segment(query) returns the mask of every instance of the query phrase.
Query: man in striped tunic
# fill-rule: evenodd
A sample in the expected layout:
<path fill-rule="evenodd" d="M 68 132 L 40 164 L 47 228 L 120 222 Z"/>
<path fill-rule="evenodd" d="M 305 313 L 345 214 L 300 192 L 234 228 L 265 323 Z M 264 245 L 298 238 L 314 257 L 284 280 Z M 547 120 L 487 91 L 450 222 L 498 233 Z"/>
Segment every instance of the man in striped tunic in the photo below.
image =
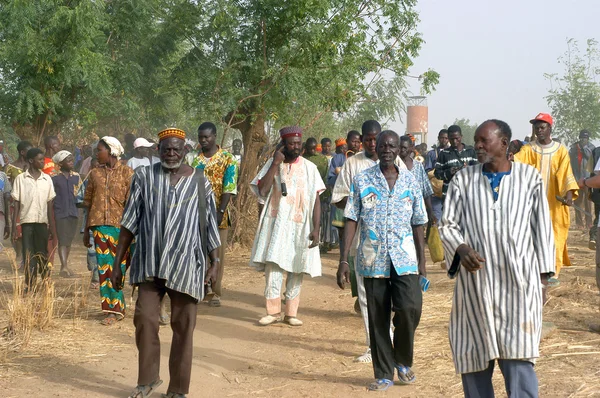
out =
<path fill-rule="evenodd" d="M 193 333 L 196 321 L 197 304 L 204 296 L 205 283 L 215 283 L 219 266 L 218 249 L 220 245 L 215 200 L 210 183 L 202 176 L 202 172 L 184 164 L 185 148 L 185 132 L 177 129 L 168 129 L 159 133 L 159 148 L 161 163 L 137 169 L 132 179 L 130 194 L 123 216 L 115 260 L 115 264 L 120 265 L 135 235 L 137 246 L 131 261 L 130 283 L 138 286 L 139 291 L 135 309 L 134 321 L 139 359 L 138 385 L 130 397 L 146 397 L 163 382 L 159 378 L 160 351 L 159 328 L 159 311 L 161 299 L 168 293 L 171 303 L 171 324 L 173 335 L 169 360 L 170 381 L 166 397 L 185 397 L 189 389 L 193 349 Z M 111 277 L 114 290 L 122 289 L 123 277 L 120 266 L 116 266 Z M 206 263 L 207 255 L 210 260 L 210 267 Z M 206 222 L 202 222 L 200 217 L 205 217 Z"/>
<path fill-rule="evenodd" d="M 449 276 L 457 279 L 454 296 L 449 331 L 450 342 L 457 373 L 461 374 L 465 397 L 494 397 L 492 376 L 496 359 L 504 376 L 508 396 L 538 397 L 538 384 L 533 365 L 538 356 L 542 322 L 543 290 L 549 276 L 555 272 L 554 240 L 548 203 L 541 175 L 531 166 L 507 161 L 507 150 L 511 137 L 510 127 L 500 120 L 488 120 L 478 127 L 475 136 L 475 148 L 480 165 L 465 168 L 456 174 L 449 185 L 439 229 L 445 251 Z"/>

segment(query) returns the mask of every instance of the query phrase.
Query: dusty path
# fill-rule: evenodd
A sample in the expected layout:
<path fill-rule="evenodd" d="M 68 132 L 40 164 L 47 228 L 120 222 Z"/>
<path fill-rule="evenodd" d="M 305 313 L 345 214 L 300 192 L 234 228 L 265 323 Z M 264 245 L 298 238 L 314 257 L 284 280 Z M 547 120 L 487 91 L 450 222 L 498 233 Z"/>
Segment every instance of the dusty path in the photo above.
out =
<path fill-rule="evenodd" d="M 337 252 L 324 256 L 324 276 L 314 279 L 306 278 L 303 286 L 299 316 L 306 324 L 298 329 L 279 324 L 264 328 L 256 325 L 257 319 L 264 314 L 262 293 L 264 286 L 263 276 L 247 267 L 247 251 L 230 253 L 225 276 L 225 294 L 222 307 L 216 309 L 200 304 L 195 338 L 194 363 L 190 397 L 268 396 L 273 397 L 367 397 L 365 386 L 373 377 L 371 365 L 355 364 L 351 359 L 364 350 L 364 332 L 360 318 L 352 310 L 353 302 L 349 290 L 340 291 L 335 284 Z M 69 305 L 71 291 L 82 281 L 57 280 L 57 311 L 64 313 L 47 331 L 35 333 L 27 349 L 0 362 L 0 389 L 2 397 L 126 397 L 136 383 L 137 361 L 131 316 L 111 329 L 100 325 L 97 292 L 86 290 L 87 311 L 81 311 L 74 317 Z M 570 249 L 576 265 L 563 271 L 561 286 L 553 290 L 545 312 L 546 319 L 555 322 L 558 328 L 542 344 L 542 357 L 537 366 L 542 397 L 571 397 L 600 396 L 600 335 L 588 332 L 586 324 L 598 319 L 599 298 L 595 285 L 591 251 L 577 246 Z M 429 265 L 431 288 L 424 296 L 424 310 L 416 339 L 415 371 L 418 378 L 416 385 L 408 387 L 396 386 L 384 395 L 398 395 L 414 397 L 461 396 L 460 378 L 454 374 L 447 336 L 447 328 L 453 285 L 438 265 Z M 168 381 L 167 364 L 171 333 L 167 326 L 161 329 L 162 350 L 161 373 L 164 383 L 159 392 L 165 392 Z M 0 293 L 9 291 L 10 275 L 5 260 L 0 275 Z M 77 247 L 74 268 L 86 279 L 83 248 Z M 496 374 L 497 392 L 504 397 L 501 378 Z M 3 309 L 0 319 L 4 327 L 6 314 Z M 573 241 L 582 235 L 575 231 Z"/>

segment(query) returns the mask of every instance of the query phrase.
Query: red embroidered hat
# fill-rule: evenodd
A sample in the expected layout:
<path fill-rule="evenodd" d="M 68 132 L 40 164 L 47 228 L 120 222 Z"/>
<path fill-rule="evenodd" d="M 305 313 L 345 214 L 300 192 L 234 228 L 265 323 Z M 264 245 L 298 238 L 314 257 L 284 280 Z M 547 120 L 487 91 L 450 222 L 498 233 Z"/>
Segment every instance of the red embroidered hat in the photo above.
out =
<path fill-rule="evenodd" d="M 297 126 L 289 126 L 283 128 L 279 130 L 280 138 L 284 139 L 288 137 L 302 137 L 303 132 L 301 127 Z"/>
<path fill-rule="evenodd" d="M 536 122 L 541 121 L 545 122 L 551 125 L 553 125 L 553 119 L 551 115 L 546 113 L 539 113 L 534 119 L 530 120 L 531 125 L 532 124 L 535 124 Z"/>

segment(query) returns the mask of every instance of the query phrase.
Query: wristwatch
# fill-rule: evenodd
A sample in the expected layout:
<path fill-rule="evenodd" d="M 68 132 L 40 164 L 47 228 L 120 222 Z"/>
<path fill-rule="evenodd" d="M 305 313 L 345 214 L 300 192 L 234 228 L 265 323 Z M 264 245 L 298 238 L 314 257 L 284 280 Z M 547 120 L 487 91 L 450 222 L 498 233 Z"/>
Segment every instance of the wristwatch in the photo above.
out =
<path fill-rule="evenodd" d="M 225 210 L 223 209 L 219 209 L 219 213 L 224 214 L 225 212 Z"/>

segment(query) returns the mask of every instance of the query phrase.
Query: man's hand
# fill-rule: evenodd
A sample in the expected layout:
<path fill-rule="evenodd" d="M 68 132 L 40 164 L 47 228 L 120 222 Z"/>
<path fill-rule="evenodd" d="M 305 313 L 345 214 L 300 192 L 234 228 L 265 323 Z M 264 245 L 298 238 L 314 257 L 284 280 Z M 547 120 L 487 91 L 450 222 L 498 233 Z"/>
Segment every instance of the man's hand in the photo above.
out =
<path fill-rule="evenodd" d="M 11 242 L 14 243 L 17 241 L 17 237 L 16 226 L 13 226 L 11 230 Z"/>
<path fill-rule="evenodd" d="M 204 284 L 207 285 L 210 281 L 211 285 L 212 285 L 216 284 L 218 275 L 218 267 L 219 261 L 215 261 L 207 270 L 205 276 L 205 280 Z"/>
<path fill-rule="evenodd" d="M 462 169 L 460 168 L 462 167 L 452 167 L 450 170 L 451 175 L 453 176 Z"/>
<path fill-rule="evenodd" d="M 5 240 L 9 238 L 10 234 L 10 229 L 8 225 L 5 226 L 4 234 L 4 238 Z"/>
<path fill-rule="evenodd" d="M 117 259 L 115 259 L 111 276 L 111 280 L 112 286 L 114 290 L 119 291 L 123 288 L 123 275 L 120 263 L 117 263 Z"/>
<path fill-rule="evenodd" d="M 222 223 L 224 215 L 224 213 L 221 213 L 220 210 L 217 213 L 217 226 L 220 226 Z"/>
<path fill-rule="evenodd" d="M 573 191 L 568 191 L 565 196 L 565 202 L 564 204 L 568 206 L 572 206 L 573 204 Z"/>
<path fill-rule="evenodd" d="M 343 289 L 345 288 L 345 283 L 350 283 L 350 272 L 349 265 L 347 261 L 340 261 L 338 268 L 337 275 L 337 283 L 340 288 Z"/>
<path fill-rule="evenodd" d="M 463 244 L 458 247 L 457 252 L 460 257 L 462 266 L 466 268 L 468 272 L 474 273 L 482 268 L 485 262 L 485 260 L 473 249 L 465 244 Z"/>
<path fill-rule="evenodd" d="M 585 182 L 585 180 L 587 179 L 583 178 L 577 181 L 577 183 L 579 188 L 582 189 L 586 187 Z"/>
<path fill-rule="evenodd" d="M 92 244 L 90 242 L 90 232 L 89 228 L 84 228 L 83 237 L 83 245 L 87 248 L 91 248 L 92 246 Z"/>
<path fill-rule="evenodd" d="M 319 228 L 316 228 L 312 230 L 308 237 L 309 241 L 311 241 L 311 243 L 309 246 L 309 248 L 313 248 L 319 245 Z"/>

